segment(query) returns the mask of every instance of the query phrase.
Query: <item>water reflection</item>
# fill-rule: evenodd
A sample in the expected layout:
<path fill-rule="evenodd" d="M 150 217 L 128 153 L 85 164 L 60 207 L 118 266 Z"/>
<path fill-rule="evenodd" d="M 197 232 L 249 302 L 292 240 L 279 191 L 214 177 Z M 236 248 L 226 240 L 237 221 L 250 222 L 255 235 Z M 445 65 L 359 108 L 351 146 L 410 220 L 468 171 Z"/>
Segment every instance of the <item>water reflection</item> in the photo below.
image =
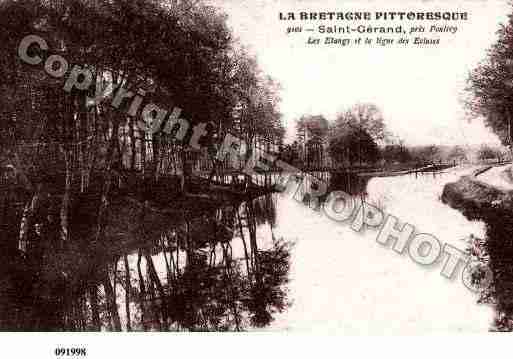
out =
<path fill-rule="evenodd" d="M 371 176 L 360 176 L 353 172 L 343 171 L 339 171 L 331 174 L 330 183 L 330 192 L 339 190 L 354 195 L 366 195 L 366 188 Z"/>
<path fill-rule="evenodd" d="M 270 194 L 251 201 L 227 205 L 199 218 L 178 220 L 164 230 L 151 228 L 156 219 L 139 216 L 136 224 L 113 221 L 107 231 L 110 236 L 127 231 L 128 225 L 135 238 L 122 241 L 123 245 L 114 246 L 82 240 L 70 241 L 63 246 L 43 233 L 52 224 L 52 214 L 46 212 L 47 220 L 34 232 L 25 259 L 16 253 L 4 254 L 0 290 L 0 326 L 1 330 L 72 331 L 106 330 L 151 331 L 208 331 L 241 330 L 269 325 L 275 313 L 285 310 L 288 304 L 286 287 L 289 273 L 290 244 L 273 236 L 265 244 L 257 240 L 257 233 L 265 226 L 272 228 L 276 220 L 275 202 Z"/>

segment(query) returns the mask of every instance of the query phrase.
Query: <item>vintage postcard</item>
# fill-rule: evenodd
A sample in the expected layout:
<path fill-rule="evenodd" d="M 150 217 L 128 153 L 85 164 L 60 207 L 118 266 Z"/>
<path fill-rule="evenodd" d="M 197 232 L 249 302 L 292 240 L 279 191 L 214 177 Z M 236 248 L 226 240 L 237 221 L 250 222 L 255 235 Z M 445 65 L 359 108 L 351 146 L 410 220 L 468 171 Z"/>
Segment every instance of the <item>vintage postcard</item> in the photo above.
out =
<path fill-rule="evenodd" d="M 358 335 L 483 334 L 513 330 L 513 4 L 506 0 L 405 1 L 259 0 L 0 0 L 0 332 L 248 332 Z M 52 357 L 88 356 L 86 345 L 54 345 Z"/>

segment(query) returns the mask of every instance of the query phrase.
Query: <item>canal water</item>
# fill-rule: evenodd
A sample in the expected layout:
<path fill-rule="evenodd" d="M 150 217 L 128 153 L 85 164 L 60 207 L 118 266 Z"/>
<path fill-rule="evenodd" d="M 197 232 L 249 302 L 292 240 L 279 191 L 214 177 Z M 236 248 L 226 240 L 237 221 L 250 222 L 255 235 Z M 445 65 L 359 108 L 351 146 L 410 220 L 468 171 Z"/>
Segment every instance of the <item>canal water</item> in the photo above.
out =
<path fill-rule="evenodd" d="M 453 281 L 441 276 L 442 263 L 438 262 L 428 267 L 417 265 L 407 254 L 401 255 L 375 241 L 378 231 L 369 228 L 362 233 L 353 232 L 348 223 L 338 223 L 283 195 L 277 195 L 277 220 L 275 234 L 294 242 L 291 258 L 289 296 L 293 304 L 287 311 L 279 315 L 269 329 L 334 332 L 350 334 L 423 333 L 446 331 L 477 332 L 487 331 L 493 318 L 493 310 L 489 306 L 477 304 L 478 297 L 462 283 L 460 266 Z M 401 222 L 406 222 L 414 226 L 417 233 L 430 233 L 440 240 L 462 250 L 466 248 L 466 240 L 471 236 L 484 237 L 485 223 L 466 219 L 457 211 L 443 204 L 439 199 L 445 184 L 456 180 L 463 175 L 471 172 L 473 168 L 451 170 L 440 174 L 409 175 L 371 179 L 367 186 L 367 202 L 396 217 Z"/>
<path fill-rule="evenodd" d="M 225 330 L 317 331 L 347 334 L 373 334 L 449 332 L 483 332 L 489 330 L 493 315 L 492 307 L 477 304 L 478 297 L 462 283 L 460 266 L 453 281 L 441 276 L 442 261 L 425 268 L 417 264 L 406 254 L 401 255 L 375 241 L 378 231 L 369 227 L 358 233 L 351 229 L 350 223 L 338 223 L 284 193 L 265 196 L 246 203 L 233 203 L 203 216 L 182 222 L 140 214 L 133 219 L 134 224 L 108 227 L 106 232 L 115 234 L 132 226 L 132 241 L 117 247 L 92 245 L 85 239 L 69 245 L 68 251 L 76 254 L 69 259 L 51 243 L 37 245 L 37 253 L 22 259 L 13 259 L 0 286 L 1 307 L 0 328 L 12 330 L 77 331 L 104 330 L 158 331 Z M 484 238 L 485 223 L 465 219 L 459 212 L 443 204 L 439 199 L 444 186 L 474 169 L 452 169 L 444 173 L 376 178 L 351 184 L 352 176 L 344 176 L 339 182 L 332 180 L 331 189 L 348 190 L 358 201 L 362 198 L 382 211 L 414 226 L 417 232 L 429 233 L 463 251 L 470 236 Z M 98 257 L 92 264 L 84 258 Z"/>

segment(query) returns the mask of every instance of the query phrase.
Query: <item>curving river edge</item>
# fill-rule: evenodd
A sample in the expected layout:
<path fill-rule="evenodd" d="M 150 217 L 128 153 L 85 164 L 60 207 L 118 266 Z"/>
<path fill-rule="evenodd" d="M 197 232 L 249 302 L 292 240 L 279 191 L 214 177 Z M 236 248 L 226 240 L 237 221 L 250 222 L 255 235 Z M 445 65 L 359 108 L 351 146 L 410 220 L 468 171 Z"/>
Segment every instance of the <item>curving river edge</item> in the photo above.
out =
<path fill-rule="evenodd" d="M 469 175 L 462 177 L 456 181 L 445 185 L 441 198 L 443 202 L 458 210 L 470 220 L 482 220 L 486 225 L 485 236 L 484 240 L 472 242 L 470 250 L 474 252 L 479 260 L 490 269 L 493 274 L 491 284 L 481 290 L 479 302 L 491 304 L 495 307 L 495 317 L 491 326 L 491 331 L 513 331 L 513 215 L 513 192 L 500 189 L 478 180 L 477 176 L 491 168 L 487 167 L 477 170 Z"/>

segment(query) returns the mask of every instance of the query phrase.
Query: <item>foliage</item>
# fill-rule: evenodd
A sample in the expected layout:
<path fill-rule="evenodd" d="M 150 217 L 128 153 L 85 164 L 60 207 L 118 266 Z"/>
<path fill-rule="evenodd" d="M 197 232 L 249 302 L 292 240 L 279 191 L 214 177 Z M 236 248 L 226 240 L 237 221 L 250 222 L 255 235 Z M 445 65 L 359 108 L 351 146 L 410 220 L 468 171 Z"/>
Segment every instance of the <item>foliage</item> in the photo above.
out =
<path fill-rule="evenodd" d="M 412 156 L 408 148 L 400 145 L 387 145 L 381 150 L 381 155 L 384 160 L 388 162 L 399 162 L 404 163 L 412 160 Z"/>
<path fill-rule="evenodd" d="M 333 129 L 334 132 L 341 132 L 353 130 L 362 130 L 369 134 L 375 142 L 386 140 L 387 133 L 381 111 L 375 104 L 367 103 L 357 103 L 348 109 L 342 112 L 337 117 Z"/>
<path fill-rule="evenodd" d="M 460 146 L 454 146 L 450 151 L 448 154 L 447 159 L 450 161 L 457 161 L 459 162 L 468 160 L 468 156 L 465 150 Z"/>
<path fill-rule="evenodd" d="M 53 304 L 50 316 L 66 322 L 43 321 L 39 325 L 45 328 L 91 329 L 86 320 L 91 315 L 94 329 L 99 329 L 105 320 L 115 331 L 120 328 L 115 295 L 117 271 L 110 264 L 119 246 L 139 243 L 139 288 L 127 290 L 127 296 L 140 295 L 140 315 L 155 316 L 163 329 L 170 319 L 189 329 L 236 327 L 226 316 L 235 316 L 242 304 L 242 281 L 250 281 L 235 263 L 231 268 L 231 249 L 227 248 L 226 233 L 214 230 L 212 235 L 202 233 L 203 242 L 190 243 L 194 233 L 186 222 L 187 233 L 165 250 L 187 251 L 187 262 L 166 269 L 174 288 L 166 288 L 155 274 L 148 247 L 159 240 L 163 232 L 175 226 L 165 215 L 152 209 L 158 200 L 176 204 L 175 199 L 186 197 L 178 191 L 179 181 L 168 173 L 185 175 L 188 158 L 193 156 L 183 148 L 192 135 L 191 127 L 182 142 L 161 132 L 149 135 L 138 128 L 133 117 L 126 114 L 132 100 L 126 100 L 117 111 L 110 104 L 112 99 L 92 104 L 89 99 L 95 96 L 95 83 L 102 85 L 108 80 L 131 91 L 144 90 L 144 98 L 140 109 L 151 102 L 168 111 L 177 106 L 183 110 L 181 116 L 193 125 L 210 122 L 204 143 L 211 144 L 229 132 L 243 133 L 248 145 L 258 136 L 280 140 L 284 133 L 278 108 L 280 86 L 261 72 L 254 59 L 235 43 L 226 22 L 226 15 L 198 0 L 167 1 L 163 0 L 0 0 L 1 97 L 0 102 L 0 160 L 2 166 L 11 165 L 18 181 L 6 190 L 10 196 L 2 210 L 1 222 L 11 221 L 15 230 L 0 228 L 2 239 L 6 235 L 29 245 L 24 254 L 29 258 L 29 269 L 35 273 L 44 272 L 55 277 L 55 281 L 30 278 L 20 296 L 42 296 L 32 303 L 42 308 L 49 303 Z M 49 51 L 39 51 L 44 61 L 49 55 L 59 54 L 69 62 L 70 69 L 75 65 L 89 69 L 93 75 L 93 84 L 88 91 L 73 90 L 69 94 L 61 88 L 70 71 L 61 79 L 52 78 L 43 71 L 43 63 L 37 66 L 25 64 L 16 53 L 20 42 L 28 34 L 35 34 L 48 41 Z M 223 247 L 223 263 L 211 263 L 202 251 L 210 237 L 214 252 Z M 140 225 L 151 218 L 168 226 L 164 228 L 153 226 L 147 230 Z M 14 250 L 4 255 L 15 262 L 24 260 L 21 252 Z M 140 273 L 141 258 L 146 259 L 146 278 Z M 183 309 L 180 313 L 173 312 L 166 304 Z M 180 302 L 184 295 L 195 299 L 187 303 Z M 204 306 L 209 313 L 200 314 L 199 306 Z M 147 296 L 156 304 L 144 305 Z M 31 324 L 42 318 L 34 313 Z M 190 214 L 180 210 L 180 219 Z M 170 303 L 161 303 L 165 293 Z M 129 241 L 120 241 L 123 236 L 130 236 Z M 134 205 L 118 206 L 126 201 Z M 33 282 L 43 288 L 31 288 Z M 57 290 L 66 285 L 66 292 Z M 79 321 L 71 318 L 83 316 Z"/>
<path fill-rule="evenodd" d="M 281 86 L 269 76 L 264 76 L 257 63 L 255 58 L 248 53 L 244 48 L 240 48 L 233 56 L 233 79 L 237 85 L 231 91 L 231 95 L 234 101 L 234 125 L 232 131 L 240 138 L 244 139 L 248 146 L 253 143 L 253 140 L 258 136 L 269 141 L 280 142 L 284 135 L 285 131 L 281 121 L 281 115 L 276 107 L 280 101 L 279 91 Z"/>
<path fill-rule="evenodd" d="M 513 129 L 511 125 L 512 116 L 513 92 L 513 73 L 512 69 L 513 61 L 513 16 L 510 15 L 506 24 L 502 24 L 497 32 L 498 38 L 497 40 L 488 51 L 486 57 L 471 73 L 469 77 L 467 90 L 470 96 L 466 102 L 473 115 L 483 117 L 485 123 L 492 131 L 498 135 L 504 145 L 511 145 L 511 136 Z"/>
<path fill-rule="evenodd" d="M 385 140 L 386 132 L 382 114 L 378 107 L 373 104 L 363 103 L 359 103 L 354 105 L 350 108 L 340 113 L 331 127 L 329 137 L 329 151 L 333 160 L 340 163 L 349 162 L 349 164 L 365 162 L 372 163 L 378 160 L 379 156 L 379 151 L 377 143 Z"/>
<path fill-rule="evenodd" d="M 482 145 L 479 149 L 477 153 L 477 158 L 481 160 L 497 158 L 500 157 L 500 152 L 499 152 L 488 145 Z"/>
<path fill-rule="evenodd" d="M 440 147 L 435 145 L 428 145 L 424 146 L 419 146 L 411 149 L 411 152 L 414 159 L 420 162 L 428 162 L 432 163 L 435 162 L 439 162 L 441 159 L 442 152 Z"/>
<path fill-rule="evenodd" d="M 377 161 L 379 157 L 379 150 L 377 145 L 371 135 L 364 130 L 351 130 L 349 131 L 345 131 L 341 134 L 336 136 L 332 136 L 329 143 L 329 151 L 332 158 L 339 163 L 349 162 L 350 165 L 357 163 L 362 164 L 362 162 L 373 163 Z"/>
<path fill-rule="evenodd" d="M 300 117 L 296 122 L 296 136 L 298 140 L 305 141 L 306 137 L 306 141 L 318 143 L 322 143 L 328 135 L 329 129 L 329 124 L 325 117 L 321 115 L 314 116 L 310 115 L 306 116 L 306 115 Z"/>
<path fill-rule="evenodd" d="M 304 152 L 303 157 L 308 167 L 311 164 L 322 165 L 324 160 L 325 145 L 327 141 L 327 137 L 329 132 L 329 124 L 325 117 L 321 115 L 314 116 L 310 115 L 302 115 L 296 122 L 296 140 L 295 142 L 296 146 L 301 146 Z"/>

